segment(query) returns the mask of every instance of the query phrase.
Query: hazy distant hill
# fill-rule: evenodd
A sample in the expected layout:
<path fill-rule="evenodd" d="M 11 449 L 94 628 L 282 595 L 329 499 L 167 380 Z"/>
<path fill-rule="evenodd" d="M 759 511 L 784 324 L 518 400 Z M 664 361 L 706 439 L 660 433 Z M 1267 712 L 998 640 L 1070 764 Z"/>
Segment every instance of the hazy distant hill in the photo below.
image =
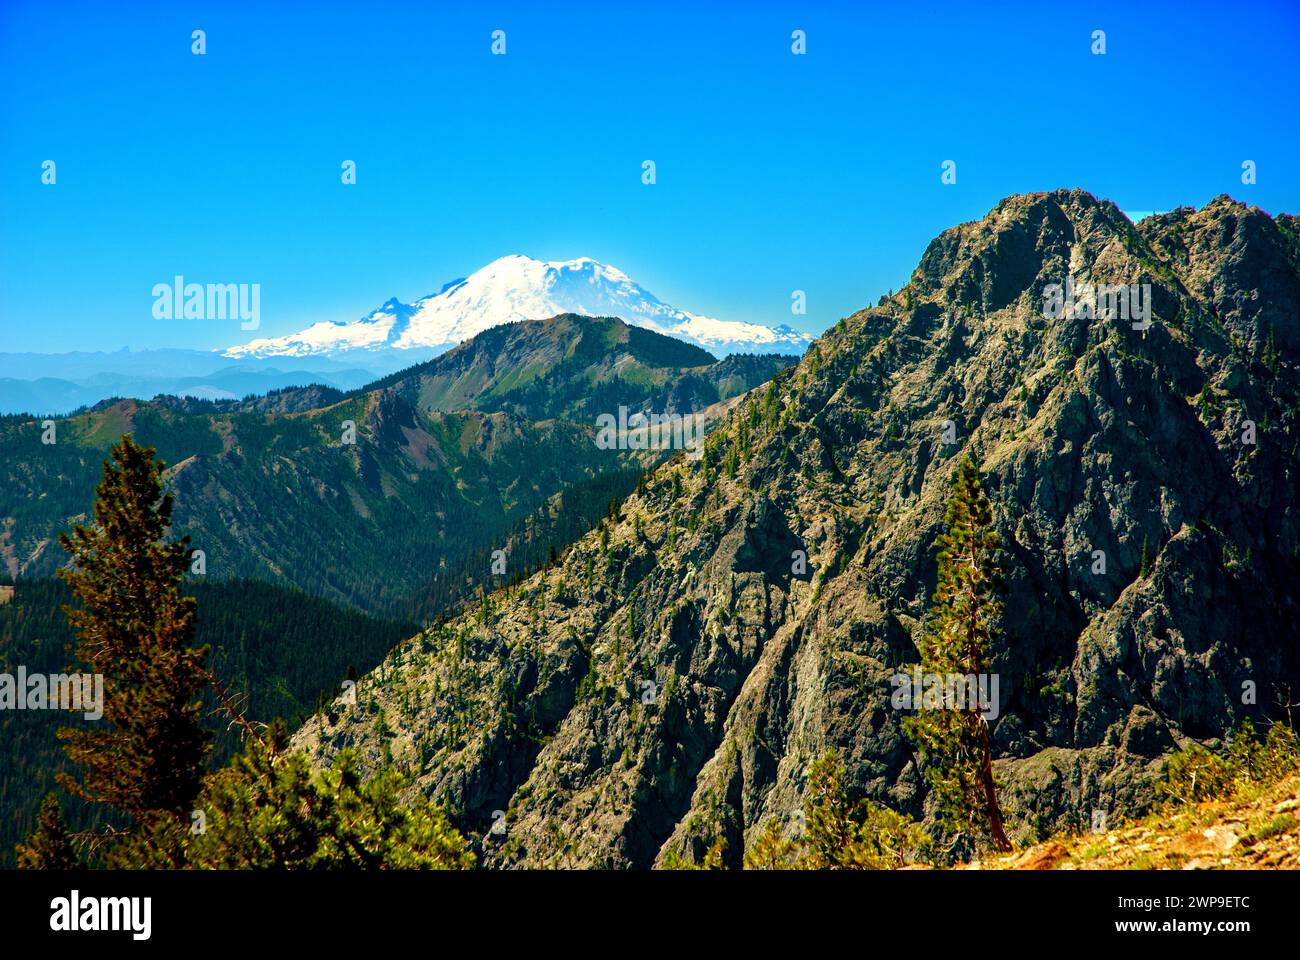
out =
<path fill-rule="evenodd" d="M 110 398 L 151 399 L 160 394 L 183 395 L 212 400 L 237 399 L 287 387 L 317 383 L 343 390 L 353 389 L 392 369 L 379 363 L 374 366 L 341 364 L 324 357 L 305 361 L 281 358 L 277 361 L 250 359 L 234 361 L 214 352 L 172 349 L 141 351 L 120 351 L 112 353 L 78 352 L 58 354 L 0 353 L 0 414 L 64 415 Z"/>

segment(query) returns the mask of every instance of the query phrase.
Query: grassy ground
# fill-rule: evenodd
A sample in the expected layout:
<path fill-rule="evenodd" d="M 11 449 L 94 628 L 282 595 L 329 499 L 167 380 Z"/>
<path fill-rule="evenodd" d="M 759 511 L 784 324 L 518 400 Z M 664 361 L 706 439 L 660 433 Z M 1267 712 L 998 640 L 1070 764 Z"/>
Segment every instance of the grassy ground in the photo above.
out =
<path fill-rule="evenodd" d="M 1246 783 L 1222 798 L 1194 803 L 1172 804 L 1143 818 L 1116 825 L 1108 831 L 1061 836 L 1018 852 L 969 864 L 970 869 L 1300 869 L 1300 774 L 1293 773 L 1271 783 Z"/>

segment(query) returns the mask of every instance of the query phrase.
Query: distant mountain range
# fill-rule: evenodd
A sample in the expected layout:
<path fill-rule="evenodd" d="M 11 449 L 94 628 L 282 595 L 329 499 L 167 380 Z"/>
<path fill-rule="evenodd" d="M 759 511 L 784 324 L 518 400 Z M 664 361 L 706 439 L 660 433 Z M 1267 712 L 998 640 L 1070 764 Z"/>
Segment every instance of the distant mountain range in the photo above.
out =
<path fill-rule="evenodd" d="M 692 344 L 720 356 L 756 353 L 800 355 L 812 338 L 785 325 L 775 327 L 711 318 L 666 305 L 617 269 L 588 258 L 546 262 L 522 256 L 507 256 L 492 262 L 470 276 L 445 284 L 438 293 L 406 305 L 393 298 L 358 321 L 319 322 L 295 334 L 255 340 L 220 351 L 168 349 L 106 353 L 81 352 L 58 354 L 0 353 L 0 413 L 65 414 L 110 398 L 149 399 L 161 395 L 226 401 L 314 383 L 346 391 L 433 357 L 496 326 L 569 314 L 622 318 L 626 323 Z"/>
<path fill-rule="evenodd" d="M 379 358 L 363 358 L 344 364 L 323 356 L 302 360 L 290 358 L 232 360 L 216 352 L 181 349 L 160 349 L 143 351 L 40 353 L 0 353 L 0 414 L 63 415 L 110 398 L 149 399 L 163 394 L 213 400 L 238 399 L 279 389 L 316 383 L 342 390 L 351 390 L 395 369 L 396 357 L 387 365 Z M 408 365 L 420 357 L 406 356 L 403 362 Z"/>
<path fill-rule="evenodd" d="M 226 357 L 342 357 L 419 349 L 447 349 L 493 327 L 514 321 L 537 320 L 565 313 L 617 317 L 630 324 L 692 343 L 718 354 L 745 353 L 802 353 L 812 338 L 784 325 L 776 327 L 706 317 L 667 305 L 617 269 L 586 257 L 567 261 L 542 261 L 517 254 L 497 259 L 466 278 L 449 282 L 437 293 L 406 305 L 393 298 L 358 321 L 317 323 L 297 333 L 275 338 L 258 339 L 225 351 Z"/>

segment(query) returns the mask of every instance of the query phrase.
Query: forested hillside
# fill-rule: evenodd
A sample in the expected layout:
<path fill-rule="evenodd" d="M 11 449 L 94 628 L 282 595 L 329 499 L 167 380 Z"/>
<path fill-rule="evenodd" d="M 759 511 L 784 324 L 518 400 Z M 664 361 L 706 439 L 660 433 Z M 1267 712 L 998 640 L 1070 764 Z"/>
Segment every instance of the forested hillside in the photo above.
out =
<path fill-rule="evenodd" d="M 288 588 L 247 580 L 208 583 L 197 579 L 188 586 L 198 601 L 197 643 L 211 645 L 210 669 L 244 705 L 250 718 L 265 723 L 278 717 L 297 724 L 317 708 L 318 698 L 333 699 L 348 676 L 362 674 L 374 666 L 397 640 L 413 631 L 409 624 L 380 620 Z M 53 786 L 55 772 L 68 767 L 55 730 L 83 723 L 80 715 L 53 711 L 4 711 L 0 713 L 0 849 L 0 866 L 13 866 L 13 844 L 31 829 L 39 801 Z M 0 672 L 12 673 L 21 665 L 30 673 L 60 673 L 76 663 L 69 651 L 74 639 L 61 608 L 72 600 L 69 588 L 60 580 L 19 581 L 9 602 L 0 603 Z M 214 713 L 215 697 L 205 697 L 205 725 L 216 737 L 208 765 L 214 768 L 226 762 L 241 743 L 225 717 Z M 68 803 L 71 822 L 82 824 L 80 805 Z"/>
<path fill-rule="evenodd" d="M 0 446 L 11 452 L 0 476 L 0 569 L 12 577 L 48 577 L 64 560 L 56 536 L 84 518 L 106 449 L 125 431 L 155 448 L 170 467 L 167 482 L 176 500 L 173 531 L 204 553 L 205 576 L 217 579 L 249 577 L 278 583 L 381 616 L 421 622 L 481 584 L 516 577 L 589 528 L 613 498 L 627 494 L 639 472 L 671 451 L 605 449 L 594 443 L 597 411 L 616 415 L 620 407 L 687 414 L 742 393 L 791 361 L 787 358 L 731 358 L 720 363 L 696 347 L 616 321 L 565 317 L 491 329 L 446 356 L 347 395 L 316 387 L 236 403 L 214 404 L 165 398 L 149 402 L 117 401 L 48 424 L 23 417 L 0 417 Z M 492 572 L 486 558 L 504 550 L 505 574 Z"/>

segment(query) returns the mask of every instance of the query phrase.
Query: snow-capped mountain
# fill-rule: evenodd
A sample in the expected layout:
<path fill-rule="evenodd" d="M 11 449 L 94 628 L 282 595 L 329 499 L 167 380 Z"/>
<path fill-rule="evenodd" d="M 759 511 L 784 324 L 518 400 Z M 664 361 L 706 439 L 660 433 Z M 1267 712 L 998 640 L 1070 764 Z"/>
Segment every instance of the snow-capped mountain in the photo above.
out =
<path fill-rule="evenodd" d="M 546 262 L 520 255 L 501 257 L 466 278 L 447 284 L 440 292 L 405 305 L 393 298 L 358 321 L 319 322 L 297 333 L 275 338 L 257 339 L 224 351 L 231 358 L 286 356 L 336 355 L 356 351 L 370 352 L 421 349 L 446 349 L 500 324 L 524 320 L 545 319 L 562 313 L 619 317 L 626 322 L 694 343 L 718 355 L 737 353 L 801 353 L 812 338 L 785 325 L 774 327 L 702 316 L 666 305 L 619 270 L 588 258 Z"/>

